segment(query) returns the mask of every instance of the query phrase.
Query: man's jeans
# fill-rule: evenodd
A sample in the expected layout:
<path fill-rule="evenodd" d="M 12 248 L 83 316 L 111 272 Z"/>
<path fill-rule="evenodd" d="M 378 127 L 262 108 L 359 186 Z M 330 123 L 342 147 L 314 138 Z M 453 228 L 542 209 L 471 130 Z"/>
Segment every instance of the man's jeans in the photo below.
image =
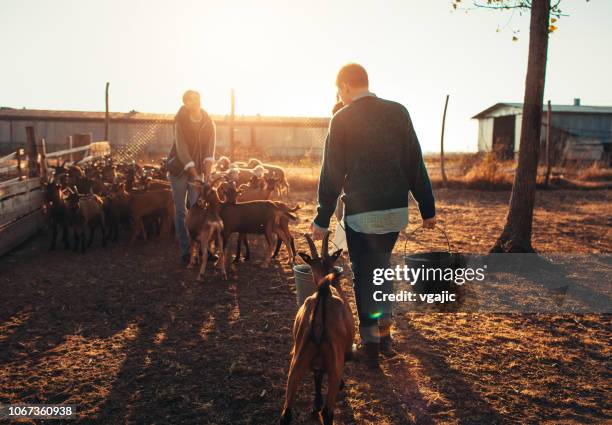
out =
<path fill-rule="evenodd" d="M 189 184 L 189 180 L 187 175 L 183 172 L 179 177 L 175 177 L 170 174 L 168 176 L 170 183 L 174 202 L 175 214 L 175 226 L 182 255 L 189 255 L 189 239 L 185 225 L 186 203 L 186 197 L 188 196 L 190 207 L 197 202 L 198 196 L 198 192 L 197 188 Z"/>
<path fill-rule="evenodd" d="M 372 343 L 379 342 L 379 325 L 390 324 L 392 313 L 392 303 L 388 301 L 374 301 L 373 295 L 376 290 L 388 294 L 393 292 L 393 281 L 386 281 L 381 285 L 373 285 L 373 271 L 377 268 L 389 268 L 390 255 L 397 240 L 399 232 L 395 232 L 383 234 L 366 234 L 357 232 L 352 229 L 344 222 L 353 277 L 353 284 L 359 320 L 360 333 L 363 342 Z"/>

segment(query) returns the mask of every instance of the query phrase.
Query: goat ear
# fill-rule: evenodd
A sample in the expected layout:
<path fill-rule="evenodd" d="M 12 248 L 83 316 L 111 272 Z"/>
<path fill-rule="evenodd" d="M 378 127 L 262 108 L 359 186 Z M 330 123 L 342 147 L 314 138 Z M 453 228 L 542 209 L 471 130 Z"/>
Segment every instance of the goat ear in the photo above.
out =
<path fill-rule="evenodd" d="M 330 257 L 330 259 L 334 262 L 338 259 L 342 252 L 342 249 L 339 249 L 333 253 Z"/>
<path fill-rule="evenodd" d="M 312 260 L 311 256 L 307 254 L 302 252 L 298 252 L 298 254 L 302 260 L 306 263 L 310 265 L 312 261 Z"/>

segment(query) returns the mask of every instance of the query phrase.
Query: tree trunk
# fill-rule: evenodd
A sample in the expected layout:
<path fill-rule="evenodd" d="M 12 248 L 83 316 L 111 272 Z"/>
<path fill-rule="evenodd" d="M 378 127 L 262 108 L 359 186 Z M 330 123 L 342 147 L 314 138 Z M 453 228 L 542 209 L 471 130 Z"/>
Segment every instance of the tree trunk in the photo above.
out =
<path fill-rule="evenodd" d="M 440 152 L 440 160 L 441 174 L 444 188 L 448 186 L 447 178 L 445 170 L 444 141 L 445 122 L 449 96 L 450 95 L 446 95 L 445 103 L 442 121 L 441 139 Z"/>
<path fill-rule="evenodd" d="M 535 198 L 537 170 L 540 145 L 540 139 L 547 54 L 550 4 L 550 0 L 533 0 L 531 4 L 531 11 L 529 53 L 524 100 L 518 163 L 515 175 L 506 223 L 501 235 L 490 252 L 534 252 L 531 244 L 533 213 Z"/>

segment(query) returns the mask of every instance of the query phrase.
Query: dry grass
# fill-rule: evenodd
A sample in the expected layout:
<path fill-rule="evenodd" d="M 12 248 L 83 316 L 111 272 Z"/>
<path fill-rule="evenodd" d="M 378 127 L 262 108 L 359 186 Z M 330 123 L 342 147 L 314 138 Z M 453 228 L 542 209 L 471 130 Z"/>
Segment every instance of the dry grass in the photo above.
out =
<path fill-rule="evenodd" d="M 603 181 L 608 182 L 612 181 L 612 168 L 603 166 L 599 164 L 594 163 L 591 167 L 579 169 L 576 174 L 577 179 L 583 181 Z"/>
<path fill-rule="evenodd" d="M 448 183 L 446 188 L 455 189 L 496 190 L 511 190 L 513 183 L 516 164 L 513 160 L 501 161 L 497 159 L 493 153 L 452 153 L 445 158 L 445 167 Z M 589 190 L 610 188 L 612 180 L 612 169 L 596 164 L 589 167 L 584 167 L 574 164 L 567 167 L 553 167 L 548 189 L 584 189 Z M 293 190 L 316 190 L 320 168 L 320 161 L 303 158 L 294 162 L 278 161 L 269 161 L 285 167 L 288 173 L 288 180 Z M 433 188 L 442 188 L 443 184 L 440 166 L 440 159 L 438 155 L 430 155 L 425 157 L 425 161 Z M 537 180 L 538 187 L 543 188 L 545 171 L 545 167 L 539 166 Z"/>

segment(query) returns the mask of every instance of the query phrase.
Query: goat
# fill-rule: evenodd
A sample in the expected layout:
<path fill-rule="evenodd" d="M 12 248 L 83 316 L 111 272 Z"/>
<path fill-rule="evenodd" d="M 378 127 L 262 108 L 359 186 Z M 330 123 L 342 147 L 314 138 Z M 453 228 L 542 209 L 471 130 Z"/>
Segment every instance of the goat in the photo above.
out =
<path fill-rule="evenodd" d="M 67 169 L 67 187 L 76 187 L 80 193 L 89 193 L 92 188 L 92 184 L 91 180 L 87 177 L 84 170 L 79 166 L 75 163 Z"/>
<path fill-rule="evenodd" d="M 139 233 L 143 233 L 143 238 L 147 240 L 147 234 L 144 221 L 144 217 L 152 215 L 160 215 L 162 222 L 160 227 L 167 223 L 169 227 L 173 220 L 174 213 L 172 195 L 170 190 L 156 190 L 137 193 L 132 191 L 129 198 L 130 220 L 132 227 L 132 234 L 131 243 L 134 243 Z"/>
<path fill-rule="evenodd" d="M 355 332 L 353 317 L 339 280 L 339 274 L 333 266 L 343 250 L 338 250 L 330 255 L 328 251 L 329 231 L 324 236 L 322 247 L 322 257 L 318 255 L 316 247 L 310 236 L 305 235 L 312 255 L 300 252 L 300 257 L 310 266 L 317 289 L 315 293 L 306 299 L 298 311 L 295 320 L 293 330 L 294 342 L 287 383 L 285 400 L 280 421 L 282 425 L 288 425 L 292 419 L 292 407 L 299 384 L 306 370 L 310 368 L 314 375 L 315 391 L 314 412 L 325 425 L 333 423 L 334 407 L 337 394 L 343 385 L 342 376 L 345 359 L 350 356 Z M 325 373 L 328 378 L 328 387 L 324 407 L 321 392 L 322 379 Z"/>
<path fill-rule="evenodd" d="M 225 156 L 222 156 L 216 161 L 215 166 L 215 170 L 221 172 L 227 171 L 229 169 L 231 162 L 229 158 Z"/>
<path fill-rule="evenodd" d="M 300 208 L 299 205 L 292 209 L 282 202 L 273 201 L 285 214 L 281 216 L 278 224 L 280 231 L 285 237 L 285 239 L 279 235 L 277 230 L 277 238 L 276 247 L 271 258 L 276 258 L 280 250 L 281 245 L 284 240 L 289 240 L 289 244 L 286 245 L 289 255 L 289 262 L 293 263 L 296 253 L 294 239 L 289 230 L 289 221 L 298 219 L 292 214 Z M 223 196 L 225 203 L 232 204 L 236 204 L 237 197 L 241 192 L 241 190 L 236 190 L 235 186 L 235 182 L 226 182 L 219 186 L 219 191 Z M 245 254 L 244 258 L 248 261 L 250 258 L 250 250 L 246 233 L 240 233 L 237 240 L 237 247 L 234 262 L 239 262 L 241 255 L 241 244 L 245 245 Z M 264 227 L 262 226 L 257 234 L 264 234 Z"/>
<path fill-rule="evenodd" d="M 64 194 L 63 193 L 60 184 L 53 182 L 49 182 L 44 185 L 44 196 L 46 206 L 46 210 L 50 219 L 50 225 L 52 228 L 52 237 L 50 249 L 51 250 L 55 249 L 58 230 L 60 226 L 62 230 L 62 240 L 66 249 L 69 249 L 68 232 L 68 209 Z"/>
<path fill-rule="evenodd" d="M 297 217 L 288 212 L 284 211 L 272 201 L 266 200 L 262 200 L 239 203 L 234 202 L 235 198 L 236 190 L 235 182 L 227 182 L 218 189 L 225 194 L 225 199 L 221 206 L 220 214 L 224 225 L 223 237 L 224 247 L 227 249 L 230 236 L 234 233 L 245 234 L 251 233 L 265 235 L 268 248 L 262 267 L 266 268 L 269 264 L 273 248 L 273 236 L 276 234 L 286 245 L 290 249 L 290 240 L 291 236 L 288 231 L 288 227 L 280 225 L 284 217 L 289 220 L 297 220 Z"/>
<path fill-rule="evenodd" d="M 256 167 L 252 169 L 233 167 L 231 167 L 227 172 L 228 177 L 232 180 L 236 182 L 237 186 L 248 183 L 253 177 L 263 177 L 266 171 L 264 167 Z"/>
<path fill-rule="evenodd" d="M 106 246 L 106 235 L 103 208 L 103 201 L 98 195 L 90 194 L 80 196 L 75 185 L 74 189 L 68 188 L 70 193 L 67 198 L 68 214 L 72 225 L 75 242 L 73 250 L 77 251 L 80 243 L 81 249 L 81 253 L 85 253 L 85 228 L 89 226 L 90 232 L 90 238 L 87 246 L 91 246 L 97 227 L 101 227 L 102 239 L 102 247 Z"/>
<path fill-rule="evenodd" d="M 151 177 L 146 177 L 141 180 L 143 189 L 146 191 L 155 190 L 166 189 L 170 189 L 170 183 L 166 180 L 155 179 Z"/>
<path fill-rule="evenodd" d="M 129 223 L 130 217 L 130 207 L 129 202 L 130 194 L 125 189 L 125 183 L 122 183 L 113 185 L 108 196 L 104 200 L 104 208 L 106 223 L 109 229 L 107 236 L 107 238 L 113 241 L 117 241 L 118 237 L 119 227 L 122 223 Z"/>
<path fill-rule="evenodd" d="M 265 200 L 270 199 L 272 193 L 276 188 L 277 180 L 268 177 L 260 178 L 253 176 L 249 184 L 241 185 L 237 192 L 237 197 L 228 196 L 228 202 L 244 202 L 256 200 Z M 250 251 L 248 243 L 248 239 L 246 234 L 240 234 L 237 240 L 237 247 L 236 251 L 235 262 L 240 261 L 241 251 L 241 244 L 245 245 L 245 260 L 250 260 Z M 292 249 L 288 248 L 292 261 L 295 256 L 295 251 L 293 243 L 293 237 L 289 236 L 292 245 Z M 277 244 L 272 259 L 277 256 L 282 242 L 280 238 L 277 238 Z M 288 227 L 288 219 L 284 217 L 281 221 L 281 225 L 289 234 Z"/>
<path fill-rule="evenodd" d="M 259 178 L 254 176 L 248 184 L 244 184 L 239 187 L 239 191 L 237 199 L 238 202 L 243 202 L 255 200 L 265 200 L 270 199 L 272 193 L 277 189 L 278 181 L 277 179 L 268 177 Z"/>
<path fill-rule="evenodd" d="M 259 160 L 255 158 L 251 158 L 248 163 L 248 168 L 255 168 L 259 166 L 264 168 L 270 176 L 275 178 L 279 180 L 279 196 L 284 189 L 288 195 L 289 191 L 289 184 L 287 180 L 285 171 L 282 167 L 269 164 L 264 164 Z"/>
<path fill-rule="evenodd" d="M 223 233 L 224 226 L 220 216 L 221 203 L 216 192 L 213 187 L 215 182 L 211 184 L 207 183 L 199 184 L 200 191 L 198 201 L 188 211 L 185 220 L 185 224 L 190 238 L 191 256 L 188 268 L 193 268 L 198 261 L 199 252 L 203 250 L 200 269 L 198 276 L 198 281 L 203 281 L 208 257 L 206 253 L 211 242 L 215 242 L 217 247 L 219 259 L 217 263 L 220 267 L 223 279 L 227 281 L 227 272 L 225 267 L 225 263 Z"/>

